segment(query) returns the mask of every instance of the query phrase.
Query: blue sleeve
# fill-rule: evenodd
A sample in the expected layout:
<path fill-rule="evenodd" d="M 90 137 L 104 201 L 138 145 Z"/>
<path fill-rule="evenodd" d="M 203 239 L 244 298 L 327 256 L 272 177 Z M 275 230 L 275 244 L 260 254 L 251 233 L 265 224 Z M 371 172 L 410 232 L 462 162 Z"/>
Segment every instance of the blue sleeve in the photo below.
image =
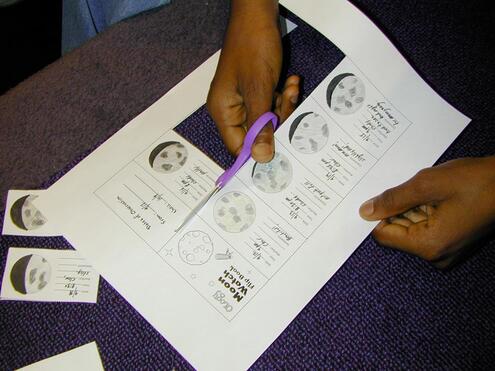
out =
<path fill-rule="evenodd" d="M 62 23 L 62 55 L 77 47 L 109 26 L 121 20 L 151 9 L 161 6 L 170 2 L 170 0 L 70 0 L 63 0 Z"/>

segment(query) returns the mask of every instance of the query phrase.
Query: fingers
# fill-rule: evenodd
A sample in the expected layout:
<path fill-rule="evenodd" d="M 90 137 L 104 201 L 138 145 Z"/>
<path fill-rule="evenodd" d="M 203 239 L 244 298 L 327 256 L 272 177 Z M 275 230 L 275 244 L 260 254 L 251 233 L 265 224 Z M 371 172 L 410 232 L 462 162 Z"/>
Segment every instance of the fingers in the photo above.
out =
<path fill-rule="evenodd" d="M 447 268 L 454 262 L 462 246 L 458 241 L 460 241 L 455 223 L 451 219 L 452 215 L 449 205 L 442 204 L 439 208 L 433 209 L 433 215 L 429 209 L 427 215 L 420 207 L 409 211 L 396 217 L 392 217 L 381 221 L 373 231 L 373 236 L 381 245 L 400 250 L 417 256 L 429 262 L 438 268 L 442 269 Z M 412 220 L 418 220 L 414 223 Z"/>
<path fill-rule="evenodd" d="M 400 217 L 391 217 L 387 219 L 387 223 L 388 222 L 391 224 L 400 225 L 406 227 L 408 227 L 413 224 L 412 223 L 409 219 L 402 217 L 398 216 Z"/>
<path fill-rule="evenodd" d="M 482 163 L 477 160 L 465 160 L 457 160 L 422 171 L 406 183 L 391 189 L 363 204 L 360 210 L 361 215 L 369 220 L 383 219 L 373 231 L 374 237 L 380 244 L 407 252 L 423 258 L 438 268 L 443 269 L 448 268 L 472 252 L 476 242 L 492 229 L 495 218 L 495 204 L 492 203 L 494 190 L 493 171 L 495 162 Z"/>
<path fill-rule="evenodd" d="M 296 108 L 299 96 L 299 87 L 300 79 L 297 75 L 292 75 L 286 80 L 283 91 L 282 93 L 277 95 L 275 107 L 275 112 L 279 118 L 282 124 L 292 113 Z"/>
<path fill-rule="evenodd" d="M 259 76 L 255 79 L 243 81 L 241 84 L 242 88 L 240 92 L 243 99 L 243 103 L 246 113 L 246 119 L 245 123 L 248 130 L 259 116 L 266 112 L 271 110 L 274 93 L 275 82 L 268 76 Z M 273 129 L 272 125 L 266 125 L 262 131 L 258 135 L 252 147 L 252 157 L 259 162 L 266 162 L 271 160 L 273 156 L 274 143 L 273 134 Z"/>
<path fill-rule="evenodd" d="M 251 149 L 251 155 L 255 161 L 263 163 L 271 161 L 273 157 L 274 153 L 274 132 L 272 124 L 267 124 L 257 136 L 253 145 Z"/>
<path fill-rule="evenodd" d="M 399 224 L 396 219 L 392 222 L 384 220 L 377 225 L 373 231 L 374 238 L 382 245 L 388 247 L 393 248 L 412 254 L 419 256 L 427 260 L 433 260 L 439 257 L 435 255 L 437 250 L 431 248 L 433 239 L 430 226 L 427 221 L 425 221 L 418 223 L 411 223 L 409 220 L 409 225 L 404 225 L 406 224 L 403 219 Z"/>
<path fill-rule="evenodd" d="M 299 94 L 299 77 L 294 75 L 289 77 L 286 82 L 282 94 L 275 93 L 275 111 L 281 122 L 282 122 L 295 110 Z M 252 157 L 259 162 L 268 162 L 273 158 L 274 150 L 273 125 L 267 125 L 260 133 L 256 139 L 252 149 Z M 273 95 L 269 101 L 269 108 L 264 108 L 268 106 L 268 102 L 252 104 L 252 102 L 246 99 L 246 103 L 248 114 L 247 121 L 249 126 L 263 113 L 271 109 Z"/>
<path fill-rule="evenodd" d="M 373 198 L 367 201 L 361 205 L 359 212 L 362 218 L 368 220 L 378 220 L 387 218 L 398 215 L 418 206 L 427 204 L 436 199 L 441 194 L 442 190 L 439 184 L 435 184 L 435 180 L 433 174 L 427 170 L 423 170 L 406 182 L 396 187 L 392 188 Z"/>
<path fill-rule="evenodd" d="M 207 108 L 218 129 L 221 136 L 229 152 L 237 156 L 242 147 L 244 138 L 246 131 L 243 125 L 246 120 L 246 113 L 242 104 L 242 98 L 227 87 L 226 87 L 214 80 L 212 83 L 207 100 Z"/>
<path fill-rule="evenodd" d="M 398 249 L 406 252 L 410 252 L 414 251 L 416 246 L 412 244 L 414 243 L 411 237 L 408 226 L 403 225 L 389 222 L 390 221 L 383 220 L 377 225 L 373 231 L 373 236 L 380 244 L 384 246 Z"/>
<path fill-rule="evenodd" d="M 272 109 L 272 104 L 275 103 L 275 112 L 282 122 L 295 110 L 299 94 L 299 76 L 292 76 L 287 79 L 282 93 L 274 94 L 270 84 L 260 84 L 261 79 L 255 83 L 245 83 L 249 88 L 243 90 L 242 95 L 238 92 L 233 92 L 230 85 L 226 85 L 214 78 L 207 100 L 207 108 L 217 127 L 229 152 L 237 156 L 242 148 L 247 128 L 262 114 Z M 273 158 L 274 150 L 273 125 L 266 125 L 257 137 L 252 148 L 252 157 L 259 162 L 268 162 Z"/>
<path fill-rule="evenodd" d="M 226 146 L 228 151 L 235 156 L 238 156 L 242 149 L 244 139 L 246 132 L 243 126 L 229 126 L 225 125 L 217 124 L 217 127 L 224 142 Z"/>
<path fill-rule="evenodd" d="M 412 223 L 418 223 L 429 220 L 428 219 L 428 215 L 426 211 L 425 207 L 427 206 L 423 205 L 409 210 L 402 214 L 402 217 L 407 219 Z"/>

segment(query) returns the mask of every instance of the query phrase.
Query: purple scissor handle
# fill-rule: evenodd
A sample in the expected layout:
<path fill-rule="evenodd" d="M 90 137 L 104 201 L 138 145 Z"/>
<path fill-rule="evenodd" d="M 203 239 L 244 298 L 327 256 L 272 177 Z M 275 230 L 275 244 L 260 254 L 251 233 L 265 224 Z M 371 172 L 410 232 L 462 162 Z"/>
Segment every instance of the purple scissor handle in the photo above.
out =
<path fill-rule="evenodd" d="M 266 125 L 271 122 L 275 131 L 278 125 L 278 118 L 273 112 L 266 112 L 259 117 L 248 130 L 244 139 L 243 145 L 240 153 L 233 165 L 222 174 L 215 182 L 215 186 L 191 211 L 186 217 L 180 226 L 176 229 L 176 233 L 183 228 L 201 209 L 208 201 L 213 196 L 233 178 L 238 171 L 247 161 L 251 156 L 251 149 L 257 136 Z"/>
<path fill-rule="evenodd" d="M 241 151 L 233 165 L 228 169 L 217 179 L 216 184 L 217 187 L 221 188 L 232 178 L 251 156 L 251 150 L 256 138 L 263 128 L 271 121 L 275 132 L 278 125 L 278 118 L 273 112 L 266 112 L 259 117 L 248 130 L 245 137 Z"/>

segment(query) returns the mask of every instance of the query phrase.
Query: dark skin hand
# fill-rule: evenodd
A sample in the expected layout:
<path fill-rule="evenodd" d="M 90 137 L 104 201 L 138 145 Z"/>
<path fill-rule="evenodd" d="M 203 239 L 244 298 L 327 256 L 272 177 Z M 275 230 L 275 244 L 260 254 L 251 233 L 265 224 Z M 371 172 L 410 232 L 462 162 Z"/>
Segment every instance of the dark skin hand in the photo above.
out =
<path fill-rule="evenodd" d="M 268 0 L 232 0 L 231 5 L 231 14 L 218 66 L 208 94 L 207 108 L 218 128 L 227 148 L 232 154 L 237 155 L 241 150 L 246 131 L 259 116 L 265 112 L 273 110 L 282 122 L 295 110 L 299 93 L 299 78 L 293 75 L 288 78 L 281 93 L 274 91 L 279 80 L 282 63 L 282 47 L 278 19 L 278 1 Z M 272 125 L 267 125 L 258 136 L 252 149 L 252 157 L 259 162 L 269 162 L 274 156 L 274 142 Z"/>
<path fill-rule="evenodd" d="M 457 159 L 422 171 L 406 182 L 364 203 L 360 208 L 360 214 L 365 220 L 376 221 L 381 220 L 373 232 L 373 236 L 382 245 L 398 249 L 418 256 L 429 261 L 438 268 L 448 268 L 465 255 L 473 248 L 475 242 L 492 230 L 495 224 L 495 157 Z"/>
<path fill-rule="evenodd" d="M 373 232 L 375 239 L 383 245 L 411 253 L 429 261 L 439 268 L 449 267 L 473 248 L 473 243 L 486 234 L 495 223 L 495 157 L 456 160 L 422 171 L 405 183 L 389 190 L 363 204 L 360 209 L 360 215 L 367 220 L 380 222 Z M 216 73 L 209 91 L 207 106 L 229 151 L 236 156 L 240 152 L 247 128 L 264 112 L 274 110 L 282 122 L 294 111 L 299 95 L 299 78 L 293 75 L 287 79 L 282 93 L 275 92 L 282 64 L 282 49 L 280 33 L 278 26 L 278 2 L 273 0 L 232 0 L 231 15 Z M 274 152 L 273 132 L 271 125 L 267 125 L 252 148 L 252 156 L 256 161 L 265 162 L 272 160 Z"/>

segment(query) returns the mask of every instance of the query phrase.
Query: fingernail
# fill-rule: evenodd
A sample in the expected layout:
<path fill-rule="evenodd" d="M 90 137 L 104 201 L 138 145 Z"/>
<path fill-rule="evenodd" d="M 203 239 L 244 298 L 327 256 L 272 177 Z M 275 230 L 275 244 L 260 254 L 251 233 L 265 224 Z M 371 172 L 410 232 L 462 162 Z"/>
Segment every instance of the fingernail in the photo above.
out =
<path fill-rule="evenodd" d="M 267 143 L 258 143 L 253 147 L 252 151 L 253 157 L 255 157 L 258 162 L 262 162 L 263 163 L 268 162 L 272 159 L 274 154 L 273 147 Z"/>
<path fill-rule="evenodd" d="M 290 99 L 291 103 L 296 104 L 298 100 L 298 95 L 296 94 L 297 95 L 293 95 Z"/>
<path fill-rule="evenodd" d="M 359 212 L 361 216 L 365 216 L 368 217 L 373 215 L 374 211 L 374 198 L 371 199 L 363 203 L 360 207 Z"/>

